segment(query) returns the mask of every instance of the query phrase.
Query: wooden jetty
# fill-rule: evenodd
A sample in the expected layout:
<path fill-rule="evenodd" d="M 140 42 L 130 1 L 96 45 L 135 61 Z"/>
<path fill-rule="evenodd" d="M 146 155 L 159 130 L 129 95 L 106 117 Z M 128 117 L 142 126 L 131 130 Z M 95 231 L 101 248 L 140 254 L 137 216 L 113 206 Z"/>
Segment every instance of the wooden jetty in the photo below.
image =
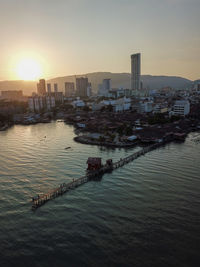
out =
<path fill-rule="evenodd" d="M 106 164 L 101 167 L 100 169 L 90 172 L 89 172 L 84 176 L 81 177 L 77 179 L 73 179 L 73 181 L 68 183 L 64 183 L 59 186 L 59 187 L 55 188 L 44 194 L 41 194 L 37 196 L 32 198 L 32 209 L 35 210 L 50 200 L 51 200 L 83 184 L 99 176 L 118 168 L 123 166 L 128 163 L 134 160 L 152 150 L 162 145 L 164 143 L 158 143 L 151 145 L 140 150 L 124 158 L 122 158 L 118 161 L 114 163 L 110 164 Z"/>

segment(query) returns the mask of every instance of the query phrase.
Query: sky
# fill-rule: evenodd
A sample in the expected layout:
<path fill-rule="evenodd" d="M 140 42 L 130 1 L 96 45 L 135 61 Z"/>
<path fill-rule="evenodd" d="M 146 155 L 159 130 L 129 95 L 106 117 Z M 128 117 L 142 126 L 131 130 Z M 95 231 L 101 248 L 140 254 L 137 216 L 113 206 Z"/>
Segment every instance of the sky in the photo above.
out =
<path fill-rule="evenodd" d="M 116 72 L 130 72 L 130 54 L 141 52 L 142 56 L 142 74 L 180 76 L 193 80 L 200 79 L 200 0 L 0 0 L 0 80 L 6 80 L 19 79 L 16 72 L 16 66 L 21 58 L 31 57 L 39 63 L 42 69 L 42 75 L 45 79 L 61 76 L 103 71 Z"/>

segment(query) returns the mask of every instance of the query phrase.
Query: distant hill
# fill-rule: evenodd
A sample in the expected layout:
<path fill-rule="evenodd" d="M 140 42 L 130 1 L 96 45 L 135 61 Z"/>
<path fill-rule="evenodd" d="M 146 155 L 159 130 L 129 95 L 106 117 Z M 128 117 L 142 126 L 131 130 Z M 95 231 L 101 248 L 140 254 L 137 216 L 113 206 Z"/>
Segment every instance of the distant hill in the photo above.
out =
<path fill-rule="evenodd" d="M 111 82 L 112 88 L 116 88 L 121 87 L 126 88 L 130 88 L 130 73 L 119 73 L 101 72 L 97 72 L 95 73 L 89 73 L 84 75 L 70 76 L 60 77 L 49 80 L 48 82 L 53 83 L 58 83 L 59 88 L 64 90 L 64 82 L 69 81 L 75 82 L 75 77 L 88 77 L 88 80 L 92 83 L 92 87 L 95 92 L 98 90 L 98 84 L 102 83 L 102 80 L 106 78 L 110 78 Z M 192 83 L 192 81 L 181 77 L 171 76 L 157 76 L 147 75 L 143 75 L 141 76 L 141 80 L 143 83 L 143 87 L 151 89 L 158 89 L 169 86 L 176 89 L 186 89 L 191 87 Z"/>
<path fill-rule="evenodd" d="M 24 95 L 31 95 L 32 92 L 36 91 L 37 82 L 35 81 L 31 81 L 13 80 L 14 81 L 10 80 L 12 81 L 0 81 L 0 91 L 13 90 L 22 90 Z"/>
<path fill-rule="evenodd" d="M 47 82 L 52 83 L 58 83 L 58 87 L 60 91 L 64 91 L 64 82 L 75 82 L 75 77 L 87 77 L 92 84 L 93 91 L 96 92 L 98 89 L 98 84 L 102 83 L 102 79 L 109 78 L 111 79 L 112 88 L 116 88 L 121 87 L 126 88 L 130 88 L 130 73 L 121 73 L 99 72 L 89 73 L 88 74 L 59 77 L 48 80 Z M 176 89 L 186 89 L 191 87 L 194 82 L 190 80 L 181 77 L 171 76 L 163 76 L 141 75 L 141 79 L 143 83 L 143 87 L 151 89 L 158 89 L 169 86 Z M 0 91 L 5 90 L 23 90 L 25 95 L 31 95 L 32 92 L 36 92 L 36 87 L 37 81 L 0 81 Z"/>

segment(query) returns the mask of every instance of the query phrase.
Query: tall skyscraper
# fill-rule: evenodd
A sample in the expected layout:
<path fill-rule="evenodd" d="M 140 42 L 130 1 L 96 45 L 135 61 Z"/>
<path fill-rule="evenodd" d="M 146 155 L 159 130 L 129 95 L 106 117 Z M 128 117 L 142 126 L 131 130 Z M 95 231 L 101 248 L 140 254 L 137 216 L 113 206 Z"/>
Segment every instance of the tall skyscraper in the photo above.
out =
<path fill-rule="evenodd" d="M 88 90 L 87 89 L 89 84 L 88 83 L 88 78 L 80 77 L 81 78 L 76 78 L 76 92 L 77 96 L 82 97 L 86 97 L 89 95 L 87 94 Z"/>
<path fill-rule="evenodd" d="M 50 94 L 51 94 L 51 84 L 49 82 L 47 85 L 47 93 Z"/>
<path fill-rule="evenodd" d="M 75 87 L 73 82 L 65 82 L 65 97 L 69 97 L 73 95 L 75 91 Z"/>
<path fill-rule="evenodd" d="M 57 93 L 58 91 L 58 84 L 56 83 L 54 83 L 54 92 Z"/>
<path fill-rule="evenodd" d="M 40 79 L 38 84 L 37 85 L 37 92 L 39 96 L 45 95 L 46 93 L 46 86 L 45 79 Z"/>
<path fill-rule="evenodd" d="M 131 89 L 134 90 L 139 90 L 140 88 L 140 83 L 141 67 L 141 54 L 139 53 L 135 54 L 132 54 L 131 57 Z"/>

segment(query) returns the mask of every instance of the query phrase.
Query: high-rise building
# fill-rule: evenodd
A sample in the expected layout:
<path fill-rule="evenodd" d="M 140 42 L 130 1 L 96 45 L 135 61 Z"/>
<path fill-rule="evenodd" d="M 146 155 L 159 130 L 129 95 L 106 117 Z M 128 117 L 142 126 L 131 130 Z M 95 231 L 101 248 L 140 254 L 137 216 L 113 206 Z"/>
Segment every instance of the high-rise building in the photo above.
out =
<path fill-rule="evenodd" d="M 103 96 L 107 97 L 109 93 L 109 92 L 111 89 L 111 79 L 104 79 L 101 85 L 100 83 L 98 86 L 99 91 L 98 89 L 98 94 L 99 96 Z"/>
<path fill-rule="evenodd" d="M 135 54 L 132 54 L 131 57 L 131 89 L 134 90 L 139 90 L 140 88 L 140 84 L 141 86 L 140 82 L 141 68 L 141 54 L 139 53 Z"/>
<path fill-rule="evenodd" d="M 47 83 L 47 93 L 50 94 L 51 94 L 51 84 L 49 83 Z"/>
<path fill-rule="evenodd" d="M 105 91 L 109 91 L 111 88 L 111 79 L 104 79 L 103 82 L 103 88 Z"/>
<path fill-rule="evenodd" d="M 54 92 L 57 93 L 58 91 L 58 84 L 56 83 L 54 83 Z"/>
<path fill-rule="evenodd" d="M 91 83 L 88 83 L 87 91 L 87 95 L 88 97 L 92 96 L 92 88 Z"/>
<path fill-rule="evenodd" d="M 82 97 L 87 97 L 88 95 L 88 89 L 87 89 L 89 84 L 88 83 L 88 78 L 80 77 L 82 78 L 76 78 L 76 92 L 77 96 Z"/>
<path fill-rule="evenodd" d="M 75 87 L 73 82 L 65 82 L 65 97 L 68 97 L 72 96 L 75 92 Z"/>
<path fill-rule="evenodd" d="M 39 96 L 45 95 L 46 93 L 46 86 L 45 79 L 40 79 L 38 84 L 37 85 L 37 92 Z"/>

